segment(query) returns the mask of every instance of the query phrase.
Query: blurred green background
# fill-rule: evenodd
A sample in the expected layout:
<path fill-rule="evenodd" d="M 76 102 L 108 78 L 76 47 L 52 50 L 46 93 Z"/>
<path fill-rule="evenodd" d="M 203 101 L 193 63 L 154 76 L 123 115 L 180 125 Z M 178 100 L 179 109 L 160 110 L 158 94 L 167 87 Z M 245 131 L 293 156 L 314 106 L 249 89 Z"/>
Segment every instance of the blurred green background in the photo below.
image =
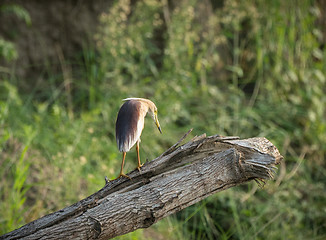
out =
<path fill-rule="evenodd" d="M 284 1 L 188 0 L 122 0 L 118 1 L 93 1 L 55 1 L 60 7 L 35 1 L 0 1 L 0 141 L 0 234 L 6 233 L 42 216 L 72 204 L 103 187 L 105 175 L 112 179 L 118 175 L 121 159 L 115 143 L 115 119 L 123 98 L 142 97 L 151 99 L 156 103 L 163 134 L 159 134 L 151 120 L 147 119 L 143 133 L 140 153 L 143 160 L 155 158 L 174 143 L 190 128 L 194 128 L 192 135 L 208 134 L 235 135 L 245 138 L 260 136 L 268 138 L 280 151 L 285 158 L 274 179 L 261 189 L 253 182 L 218 193 L 146 229 L 133 232 L 116 239 L 326 239 L 326 170 L 325 166 L 326 140 L 326 76 L 325 51 L 326 21 L 326 4 L 321 0 Z M 127 172 L 136 168 L 136 156 L 133 149 L 127 156 L 125 168 Z"/>

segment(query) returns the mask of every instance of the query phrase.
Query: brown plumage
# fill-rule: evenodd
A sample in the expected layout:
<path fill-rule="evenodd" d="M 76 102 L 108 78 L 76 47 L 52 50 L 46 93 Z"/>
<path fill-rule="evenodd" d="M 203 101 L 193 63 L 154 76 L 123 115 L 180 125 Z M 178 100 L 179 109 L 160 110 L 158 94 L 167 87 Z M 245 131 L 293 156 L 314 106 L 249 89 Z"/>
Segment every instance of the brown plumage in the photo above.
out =
<path fill-rule="evenodd" d="M 136 144 L 136 149 L 138 161 L 138 169 L 140 169 L 142 165 L 140 161 L 139 152 L 139 146 L 140 138 L 142 131 L 144 127 L 144 119 L 147 113 L 151 115 L 154 121 L 160 132 L 161 130 L 157 116 L 157 109 L 154 103 L 148 99 L 138 98 L 128 98 L 123 100 L 127 101 L 121 106 L 118 114 L 116 122 L 116 139 L 119 151 L 123 153 L 122 163 L 121 168 L 120 174 L 118 178 L 122 176 L 129 177 L 123 173 L 123 167 L 126 153 Z"/>

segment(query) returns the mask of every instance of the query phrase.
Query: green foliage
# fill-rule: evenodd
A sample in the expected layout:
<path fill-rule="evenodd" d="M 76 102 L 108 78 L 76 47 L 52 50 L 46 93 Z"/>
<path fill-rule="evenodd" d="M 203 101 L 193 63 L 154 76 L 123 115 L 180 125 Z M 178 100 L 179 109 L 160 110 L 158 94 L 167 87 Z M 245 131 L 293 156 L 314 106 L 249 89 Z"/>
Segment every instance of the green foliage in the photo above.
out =
<path fill-rule="evenodd" d="M 0 92 L 2 97 L 6 96 L 6 102 L 0 101 L 0 150 L 1 156 L 0 163 L 1 167 L 0 174 L 1 179 L 0 190 L 0 194 L 2 201 L 0 208 L 1 214 L 0 218 L 1 226 L 1 232 L 13 230 L 24 222 L 24 214 L 26 210 L 24 206 L 27 197 L 27 193 L 31 186 L 26 183 L 26 181 L 29 175 L 29 170 L 31 162 L 25 157 L 32 139 L 35 135 L 27 124 L 22 127 L 25 129 L 24 135 L 27 137 L 26 146 L 20 146 L 15 149 L 12 144 L 11 136 L 11 132 L 7 127 L 7 123 L 9 116 L 10 107 L 16 105 L 21 105 L 21 101 L 17 93 L 16 89 L 7 82 L 5 82 L 0 85 Z M 7 178 L 14 180 L 12 181 L 7 181 Z"/>
<path fill-rule="evenodd" d="M 17 59 L 18 55 L 18 54 L 13 43 L 8 41 L 3 40 L 5 39 L 0 39 L 0 56 L 4 58 L 7 61 L 11 61 Z"/>
<path fill-rule="evenodd" d="M 141 154 L 143 161 L 153 159 L 174 143 L 190 128 L 194 128 L 194 135 L 203 134 L 238 135 L 242 138 L 264 136 L 273 142 L 285 157 L 275 181 L 271 181 L 261 190 L 253 183 L 221 192 L 155 225 L 148 230 L 137 231 L 117 239 L 303 239 L 322 239 L 326 237 L 325 212 L 325 150 L 326 133 L 325 106 L 325 51 L 321 46 L 321 30 L 316 23 L 319 12 L 314 1 L 301 1 L 299 5 L 293 1 L 246 1 L 226 0 L 223 5 L 215 9 L 209 8 L 201 1 L 187 0 L 173 2 L 153 0 L 135 1 L 122 0 L 115 2 L 108 12 L 100 17 L 101 26 L 96 37 L 96 47 L 85 46 L 81 62 L 84 72 L 72 77 L 72 110 L 69 106 L 68 94 L 64 87 L 55 85 L 56 80 L 64 80 L 63 75 L 49 75 L 49 89 L 42 92 L 42 98 L 36 92 L 23 95 L 7 78 L 0 81 L 0 119 L 1 169 L 0 197 L 3 203 L 1 207 L 14 210 L 9 214 L 0 210 L 1 231 L 6 232 L 24 223 L 70 204 L 101 188 L 104 183 L 104 175 L 113 178 L 118 174 L 121 157 L 115 145 L 114 128 L 116 115 L 123 98 L 130 97 L 143 97 L 153 99 L 159 110 L 159 117 L 164 135 L 159 135 L 154 125 L 148 120 L 142 135 Z M 133 169 L 136 165 L 134 150 L 127 154 L 126 171 Z"/>
<path fill-rule="evenodd" d="M 32 22 L 31 19 L 30 15 L 29 15 L 28 11 L 21 6 L 16 4 L 5 4 L 1 6 L 0 7 L 0 12 L 4 13 L 5 14 L 12 14 L 19 18 L 20 19 L 25 21 L 26 25 L 30 26 Z"/>
<path fill-rule="evenodd" d="M 3 225 L 3 230 L 13 230 L 22 223 L 24 222 L 23 215 L 25 211 L 23 206 L 26 200 L 26 192 L 29 190 L 30 186 L 26 185 L 26 180 L 29 174 L 29 168 L 30 162 L 26 163 L 24 162 L 24 158 L 28 149 L 27 145 L 23 150 L 20 157 L 14 166 L 13 174 L 14 180 L 13 186 L 9 186 L 5 183 L 0 194 L 6 199 L 11 199 L 11 202 L 5 202 L 1 206 L 1 212 L 7 218 L 2 219 Z M 5 161 L 3 165 L 4 167 L 2 171 L 8 169 L 14 163 Z M 6 175 L 3 171 L 0 175 Z"/>
<path fill-rule="evenodd" d="M 153 34 L 154 30 L 163 24 L 159 17 L 160 4 L 156 1 L 138 1 L 131 15 L 131 6 L 129 0 L 123 1 L 119 1 L 113 6 L 108 14 L 102 14 L 101 19 L 102 22 L 110 23 L 103 27 L 101 35 L 98 36 L 98 45 L 101 49 L 100 53 L 104 55 L 107 61 L 101 61 L 101 67 L 106 70 L 106 77 L 118 86 L 122 86 L 127 80 L 127 83 L 138 83 L 139 80 L 148 82 L 150 78 L 158 75 L 158 71 L 152 56 L 159 51 L 158 47 L 153 44 Z"/>
<path fill-rule="evenodd" d="M 14 4 L 5 4 L 1 6 L 0 7 L 0 13 L 8 14 L 12 14 L 25 21 L 25 22 L 29 27 L 31 24 L 31 19 L 29 13 L 22 7 L 18 5 Z M 17 59 L 18 55 L 17 51 L 13 43 L 9 41 L 3 40 L 5 39 L 0 38 L 0 57 L 2 57 L 7 61 L 9 62 L 13 60 Z"/>

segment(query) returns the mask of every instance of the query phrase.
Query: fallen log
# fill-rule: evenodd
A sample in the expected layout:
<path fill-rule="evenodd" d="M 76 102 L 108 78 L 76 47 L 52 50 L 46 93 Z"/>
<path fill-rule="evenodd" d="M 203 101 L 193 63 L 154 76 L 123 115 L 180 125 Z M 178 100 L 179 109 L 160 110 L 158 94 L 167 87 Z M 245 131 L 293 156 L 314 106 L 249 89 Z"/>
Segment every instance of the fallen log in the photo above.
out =
<path fill-rule="evenodd" d="M 132 179 L 122 178 L 112 181 L 107 181 L 102 189 L 88 197 L 72 205 L 38 219 L 0 237 L 2 239 L 107 239 L 122 235 L 140 228 L 146 228 L 165 217 L 181 210 L 217 192 L 254 180 L 260 184 L 269 179 L 273 178 L 275 166 L 280 163 L 283 158 L 275 146 L 265 138 L 251 138 L 241 140 L 237 137 L 223 137 L 218 135 L 207 137 L 203 135 L 195 138 L 183 145 L 179 146 L 180 142 L 186 137 L 190 130 L 182 139 L 160 156 L 152 161 L 148 162 L 141 168 L 141 172 L 135 171 L 128 174 Z"/>

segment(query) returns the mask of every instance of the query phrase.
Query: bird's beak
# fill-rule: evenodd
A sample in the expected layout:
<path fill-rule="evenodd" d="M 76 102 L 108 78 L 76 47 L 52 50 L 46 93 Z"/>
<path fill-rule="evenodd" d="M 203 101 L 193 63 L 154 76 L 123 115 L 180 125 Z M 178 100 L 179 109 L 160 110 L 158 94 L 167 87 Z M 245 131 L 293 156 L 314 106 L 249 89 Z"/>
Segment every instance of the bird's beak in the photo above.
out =
<path fill-rule="evenodd" d="M 162 134 L 162 132 L 158 119 L 157 115 L 155 115 L 155 123 L 157 127 L 161 134 Z"/>

